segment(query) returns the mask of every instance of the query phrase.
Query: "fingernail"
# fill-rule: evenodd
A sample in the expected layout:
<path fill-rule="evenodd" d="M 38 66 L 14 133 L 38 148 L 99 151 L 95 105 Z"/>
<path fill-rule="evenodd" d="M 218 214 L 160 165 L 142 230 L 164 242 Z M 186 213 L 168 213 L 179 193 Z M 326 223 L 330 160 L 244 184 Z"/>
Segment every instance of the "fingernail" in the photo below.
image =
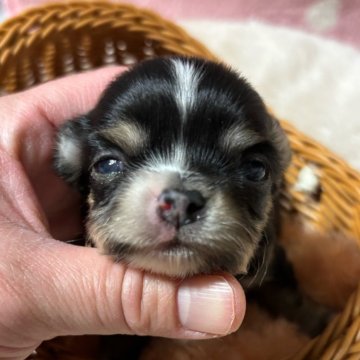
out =
<path fill-rule="evenodd" d="M 232 288 L 223 276 L 206 276 L 208 277 L 194 278 L 184 281 L 180 286 L 178 292 L 178 299 L 179 319 L 183 327 L 189 330 L 219 335 L 224 335 L 230 333 L 235 317 L 235 306 L 234 293 Z"/>

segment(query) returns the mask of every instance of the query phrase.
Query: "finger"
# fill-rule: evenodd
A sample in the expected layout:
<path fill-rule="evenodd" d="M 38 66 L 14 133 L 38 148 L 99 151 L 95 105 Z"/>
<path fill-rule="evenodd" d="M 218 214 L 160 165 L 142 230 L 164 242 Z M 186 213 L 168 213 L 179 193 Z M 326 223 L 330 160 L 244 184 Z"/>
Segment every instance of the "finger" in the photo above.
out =
<path fill-rule="evenodd" d="M 61 123 L 75 116 L 89 111 L 94 105 L 103 90 L 110 81 L 125 69 L 120 67 L 111 67 L 80 74 L 70 76 L 41 85 L 34 88 L 17 94 L 0 97 L 0 106 L 3 120 L 0 125 L 0 149 L 4 151 L 4 156 L 8 154 L 11 158 L 18 160 L 24 168 L 31 183 L 39 202 L 37 213 L 45 212 L 52 236 L 61 239 L 67 239 L 79 232 L 79 218 L 78 213 L 73 213 L 78 199 L 52 171 L 52 156 L 56 129 Z M 18 183 L 21 178 L 17 178 L 14 182 Z M 13 193 L 12 198 L 17 198 Z"/>
<path fill-rule="evenodd" d="M 114 78 L 122 72 L 125 67 L 108 67 L 79 74 L 69 76 L 43 84 L 29 90 L 5 97 L 2 102 L 10 109 L 13 114 L 16 108 L 16 117 L 32 122 L 37 121 L 36 117 L 44 118 L 52 124 L 56 126 L 68 119 L 85 113 L 93 107 L 104 89 Z"/>
<path fill-rule="evenodd" d="M 3 120 L 0 125 L 0 146 L 15 157 L 21 157 L 21 151 L 27 150 L 26 153 L 31 153 L 34 147 L 40 147 L 40 150 L 44 149 L 48 150 L 52 144 L 54 131 L 53 126 L 57 127 L 63 122 L 78 115 L 83 114 L 90 110 L 95 104 L 101 93 L 108 84 L 112 80 L 125 69 L 121 67 L 110 67 L 79 74 L 73 75 L 49 82 L 23 92 L 5 96 L 0 99 L 0 105 Z"/>
<path fill-rule="evenodd" d="M 60 79 L 52 83 L 52 86 L 47 88 L 40 86 L 36 89 L 38 96 L 42 99 L 37 105 L 47 119 L 56 126 L 72 117 L 81 115 L 90 110 L 95 104 L 102 92 L 109 83 L 125 69 L 124 67 L 109 67 L 82 74 L 78 74 L 71 77 Z"/>
<path fill-rule="evenodd" d="M 3 120 L 0 125 L 0 147 L 16 158 L 26 155 L 33 154 L 35 149 L 39 152 L 47 154 L 52 147 L 54 128 L 58 127 L 61 123 L 88 111 L 94 106 L 101 93 L 109 82 L 125 69 L 120 67 L 111 67 L 80 74 L 73 75 L 43 84 L 29 90 L 0 98 L 0 105 Z"/>
<path fill-rule="evenodd" d="M 40 325 L 51 324 L 50 328 L 44 327 L 42 332 L 48 336 L 90 334 L 130 334 L 160 336 L 179 338 L 205 338 L 225 335 L 234 331 L 239 327 L 243 319 L 245 308 L 244 294 L 238 282 L 229 275 L 218 275 L 200 276 L 180 281 L 146 273 L 129 268 L 122 264 L 116 264 L 106 256 L 99 255 L 96 249 L 76 247 L 61 243 L 52 242 L 50 247 L 42 247 L 37 257 L 36 274 L 32 273 L 28 285 L 35 281 L 37 285 L 29 288 L 37 289 L 33 299 L 41 316 Z M 48 299 L 44 304 L 43 298 Z"/>

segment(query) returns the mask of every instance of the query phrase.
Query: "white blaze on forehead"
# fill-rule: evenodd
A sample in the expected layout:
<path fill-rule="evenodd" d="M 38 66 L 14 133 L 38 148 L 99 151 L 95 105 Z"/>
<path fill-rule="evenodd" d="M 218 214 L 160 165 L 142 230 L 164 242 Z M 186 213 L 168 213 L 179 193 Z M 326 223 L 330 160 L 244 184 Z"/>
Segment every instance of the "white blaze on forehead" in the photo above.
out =
<path fill-rule="evenodd" d="M 181 175 L 188 171 L 186 150 L 184 146 L 180 145 L 176 145 L 178 146 L 174 146 L 170 153 L 165 155 L 161 155 L 153 154 L 151 158 L 148 161 L 146 167 L 149 170 L 155 172 L 175 172 Z"/>
<path fill-rule="evenodd" d="M 175 99 L 183 119 L 184 120 L 188 111 L 191 110 L 196 100 L 198 86 L 200 79 L 201 75 L 201 71 L 195 68 L 195 66 L 188 60 L 173 59 L 172 62 L 174 69 L 175 78 L 176 82 L 175 91 Z"/>

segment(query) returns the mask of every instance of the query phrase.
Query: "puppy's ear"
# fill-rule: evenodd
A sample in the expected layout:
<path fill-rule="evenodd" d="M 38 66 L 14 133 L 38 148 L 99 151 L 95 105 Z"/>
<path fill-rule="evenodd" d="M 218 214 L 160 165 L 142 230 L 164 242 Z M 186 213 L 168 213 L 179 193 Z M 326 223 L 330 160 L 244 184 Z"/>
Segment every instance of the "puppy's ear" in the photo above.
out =
<path fill-rule="evenodd" d="M 83 116 L 67 122 L 60 128 L 57 137 L 55 147 L 54 159 L 53 160 L 55 170 L 63 179 L 71 185 L 79 189 L 81 188 L 81 179 L 86 161 L 85 157 L 86 153 L 86 140 L 89 133 L 88 119 L 84 116 Z"/>
<path fill-rule="evenodd" d="M 272 140 L 273 138 L 273 143 L 278 153 L 280 160 L 281 170 L 284 172 L 291 162 L 292 153 L 289 142 L 284 130 L 282 129 L 278 120 L 274 117 L 270 115 L 271 122 L 271 127 L 270 132 Z"/>

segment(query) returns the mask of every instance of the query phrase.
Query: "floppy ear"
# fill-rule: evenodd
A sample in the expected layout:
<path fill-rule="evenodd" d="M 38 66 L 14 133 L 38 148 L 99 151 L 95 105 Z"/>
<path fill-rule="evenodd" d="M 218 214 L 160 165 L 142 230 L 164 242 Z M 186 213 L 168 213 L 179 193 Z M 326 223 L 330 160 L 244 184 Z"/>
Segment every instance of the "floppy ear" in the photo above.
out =
<path fill-rule="evenodd" d="M 289 165 L 291 160 L 292 153 L 289 142 L 284 130 L 282 129 L 278 120 L 274 117 L 270 115 L 271 123 L 271 128 L 270 130 L 272 141 L 278 153 L 280 159 L 281 169 L 284 172 Z"/>
<path fill-rule="evenodd" d="M 59 130 L 56 141 L 53 162 L 55 171 L 67 182 L 80 190 L 83 171 L 86 166 L 85 162 L 86 148 L 86 140 L 89 133 L 88 118 L 84 116 L 76 118 L 65 123 Z"/>

